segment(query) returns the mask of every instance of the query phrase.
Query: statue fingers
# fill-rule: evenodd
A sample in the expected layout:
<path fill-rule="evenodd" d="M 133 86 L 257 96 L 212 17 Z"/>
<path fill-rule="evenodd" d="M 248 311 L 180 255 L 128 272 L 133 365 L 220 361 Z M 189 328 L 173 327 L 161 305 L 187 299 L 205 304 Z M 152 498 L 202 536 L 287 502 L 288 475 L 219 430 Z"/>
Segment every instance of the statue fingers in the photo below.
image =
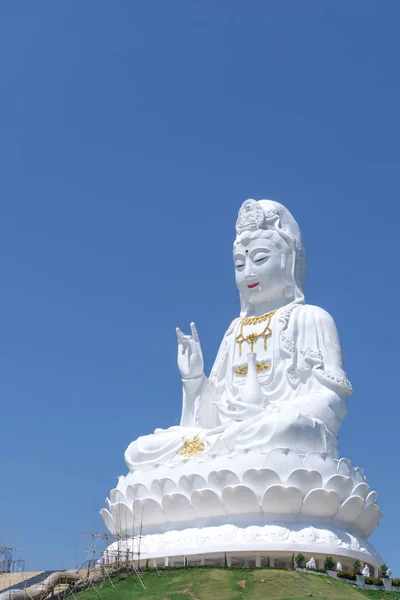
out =
<path fill-rule="evenodd" d="M 193 339 L 197 342 L 199 342 L 199 338 L 197 330 L 194 322 L 191 322 L 190 325 L 191 330 Z"/>
<path fill-rule="evenodd" d="M 236 420 L 241 420 L 243 411 L 241 411 L 231 410 L 222 406 L 217 402 L 212 403 L 217 407 L 218 411 L 224 416 L 231 419 Z"/>
<path fill-rule="evenodd" d="M 225 416 L 230 417 L 232 411 L 222 406 L 219 402 L 215 401 L 213 404 L 218 410 L 219 412 Z"/>
<path fill-rule="evenodd" d="M 185 354 L 188 349 L 190 348 L 190 344 L 188 336 L 187 336 L 178 328 L 176 328 L 177 339 L 178 343 L 178 347 L 180 350 L 181 354 Z"/>
<path fill-rule="evenodd" d="M 244 401 L 236 400 L 229 400 L 229 403 L 234 406 L 241 409 L 246 409 L 248 406 L 249 405 L 243 402 Z"/>
<path fill-rule="evenodd" d="M 175 329 L 178 341 L 182 340 L 186 338 L 186 335 L 181 331 L 179 327 L 175 327 L 177 328 Z"/>

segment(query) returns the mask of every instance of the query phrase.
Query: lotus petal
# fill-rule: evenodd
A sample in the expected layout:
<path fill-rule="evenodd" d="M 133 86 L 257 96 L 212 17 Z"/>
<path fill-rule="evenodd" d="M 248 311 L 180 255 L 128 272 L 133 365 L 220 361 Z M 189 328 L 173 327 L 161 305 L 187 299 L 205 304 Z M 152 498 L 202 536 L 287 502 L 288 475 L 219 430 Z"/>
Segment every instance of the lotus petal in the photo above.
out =
<path fill-rule="evenodd" d="M 251 489 L 244 485 L 240 484 L 241 485 L 228 486 L 222 490 L 222 500 L 229 515 L 230 514 L 239 514 L 260 512 L 260 504 L 255 493 Z"/>
<path fill-rule="evenodd" d="M 180 493 L 175 493 L 164 496 L 162 500 L 162 506 L 168 521 L 173 522 L 182 522 L 195 519 L 195 514 L 194 510 L 186 496 Z"/>
<path fill-rule="evenodd" d="M 195 490 L 191 496 L 191 501 L 196 513 L 199 518 L 207 518 L 225 515 L 226 513 L 222 500 L 214 490 L 208 489 L 203 489 L 199 490 Z"/>
<path fill-rule="evenodd" d="M 333 490 L 327 490 L 320 488 L 322 489 L 316 489 L 309 492 L 304 500 L 303 506 L 301 512 L 304 514 L 321 517 L 331 517 L 336 514 L 340 503 L 340 497 L 338 492 Z"/>
<path fill-rule="evenodd" d="M 364 534 L 365 538 L 368 538 L 374 530 L 382 517 L 382 515 L 379 511 L 372 519 L 366 528 L 365 527 Z"/>
<path fill-rule="evenodd" d="M 126 502 L 126 499 L 124 495 L 120 490 L 116 488 L 110 491 L 110 500 L 112 504 L 116 503 L 117 502 Z"/>
<path fill-rule="evenodd" d="M 324 483 L 333 475 L 337 473 L 337 467 L 336 463 L 333 458 L 325 453 L 317 452 L 311 452 L 304 457 L 304 468 L 310 470 L 314 470 L 320 473 L 322 477 L 323 483 Z"/>
<path fill-rule="evenodd" d="M 116 534 L 116 529 L 114 521 L 112 516 L 108 510 L 104 508 L 100 510 L 100 513 L 102 517 L 106 528 L 110 531 L 111 535 L 115 536 Z"/>
<path fill-rule="evenodd" d="M 302 495 L 300 490 L 296 487 L 285 487 L 281 485 L 274 485 L 267 489 L 262 500 L 262 509 L 264 513 L 296 514 L 300 511 L 302 504 Z"/>
<path fill-rule="evenodd" d="M 123 503 L 116 503 L 111 506 L 111 512 L 115 525 L 117 534 L 125 534 L 128 532 L 132 531 L 133 525 L 133 513 L 127 505 Z"/>
<path fill-rule="evenodd" d="M 303 468 L 297 469 L 290 474 L 287 480 L 287 485 L 299 488 L 303 496 L 307 495 L 310 490 L 317 488 L 321 488 L 322 484 L 322 478 L 320 474 L 316 471 L 309 471 Z"/>
<path fill-rule="evenodd" d="M 194 490 L 208 488 L 207 484 L 204 478 L 199 475 L 195 474 L 189 475 L 184 475 L 180 478 L 179 483 L 179 489 L 185 493 L 190 497 L 190 495 Z"/>
<path fill-rule="evenodd" d="M 366 478 L 365 479 L 364 469 L 359 467 L 356 467 L 354 470 L 354 482 L 357 483 L 355 484 L 364 482 Z"/>
<path fill-rule="evenodd" d="M 365 499 L 367 496 L 370 489 L 369 485 L 367 483 L 363 482 L 357 484 L 352 492 L 353 497 L 354 496 L 360 496 L 360 497 Z"/>
<path fill-rule="evenodd" d="M 275 449 L 268 453 L 264 458 L 264 462 L 263 466 L 274 471 L 279 475 L 282 482 L 285 482 L 288 476 L 295 470 L 303 466 L 303 462 L 300 455 L 288 449 Z"/>
<path fill-rule="evenodd" d="M 166 517 L 163 512 L 161 505 L 155 500 L 151 498 L 147 498 L 143 499 L 136 499 L 133 505 L 133 510 L 135 525 L 156 525 L 161 524 L 166 522 Z"/>
<path fill-rule="evenodd" d="M 265 492 L 270 486 L 281 483 L 280 479 L 277 473 L 267 468 L 262 469 L 250 469 L 245 472 L 243 476 L 243 483 L 251 489 L 258 495 L 262 498 Z"/>
<path fill-rule="evenodd" d="M 151 488 L 152 493 L 158 498 L 161 499 L 165 495 L 174 493 L 177 489 L 175 482 L 168 478 L 163 478 L 158 480 L 153 481 Z"/>
<path fill-rule="evenodd" d="M 338 463 L 337 470 L 338 474 L 344 475 L 345 477 L 349 477 L 352 479 L 354 478 L 354 474 L 355 472 L 350 460 L 345 458 L 341 458 Z"/>
<path fill-rule="evenodd" d="M 140 483 L 136 483 L 132 485 L 128 485 L 126 492 L 126 497 L 128 505 L 132 504 L 135 499 L 139 499 L 147 497 L 151 495 L 147 487 Z"/>
<path fill-rule="evenodd" d="M 342 505 L 337 513 L 335 518 L 340 521 L 344 523 L 352 523 L 356 521 L 364 508 L 365 504 L 365 500 L 359 496 L 352 495 Z"/>
<path fill-rule="evenodd" d="M 374 523 L 374 528 L 378 522 L 380 513 L 379 508 L 376 504 L 370 504 L 368 507 L 368 504 L 355 523 L 355 527 L 359 529 L 363 537 L 366 537 L 368 531 L 372 531 L 370 526 Z"/>
<path fill-rule="evenodd" d="M 235 485 L 240 483 L 238 478 L 236 474 L 229 470 L 221 470 L 219 471 L 213 471 L 209 474 L 208 481 L 211 488 L 217 491 L 222 491 L 226 487 Z"/>
<path fill-rule="evenodd" d="M 366 506 L 372 505 L 375 504 L 378 498 L 378 496 L 377 492 L 373 491 L 371 491 L 368 495 L 366 499 Z"/>
<path fill-rule="evenodd" d="M 347 499 L 350 495 L 352 491 L 353 487 L 353 480 L 349 477 L 347 477 L 341 474 L 337 474 L 329 478 L 324 487 L 328 490 L 334 490 L 338 492 L 340 497 L 340 501 L 342 502 Z"/>

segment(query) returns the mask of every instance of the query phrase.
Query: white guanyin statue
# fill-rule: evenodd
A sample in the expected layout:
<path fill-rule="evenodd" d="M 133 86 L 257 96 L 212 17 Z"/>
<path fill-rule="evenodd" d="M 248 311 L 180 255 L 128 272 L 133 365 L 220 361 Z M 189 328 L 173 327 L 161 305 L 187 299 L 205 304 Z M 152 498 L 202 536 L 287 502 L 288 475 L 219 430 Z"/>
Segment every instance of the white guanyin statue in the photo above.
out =
<path fill-rule="evenodd" d="M 316 569 L 316 562 L 314 558 L 312 556 L 309 561 L 306 564 L 306 568 L 309 569 Z"/>
<path fill-rule="evenodd" d="M 234 257 L 236 281 L 241 301 L 241 315 L 232 322 L 225 335 L 209 379 L 204 375 L 202 352 L 195 324 L 191 324 L 192 335 L 184 335 L 178 328 L 178 363 L 183 383 L 183 406 L 180 426 L 156 431 L 153 435 L 141 437 L 128 447 L 124 457 L 130 469 L 178 459 L 183 439 L 198 436 L 205 445 L 204 453 L 221 455 L 257 448 L 262 452 L 283 447 L 302 453 L 313 451 L 326 452 L 337 458 L 337 435 L 347 409 L 347 396 L 352 393 L 351 386 L 344 372 L 341 348 L 334 321 L 323 309 L 305 304 L 303 290 L 306 262 L 299 228 L 289 211 L 275 202 L 248 200 L 242 205 L 236 227 L 237 235 L 234 245 Z"/>
<path fill-rule="evenodd" d="M 368 577 L 370 577 L 370 570 L 368 565 L 364 565 L 362 572 L 362 575 Z"/>
<path fill-rule="evenodd" d="M 140 438 L 131 443 L 124 454 L 130 472 L 110 494 L 109 508 L 101 511 L 106 525 L 112 533 L 132 546 L 132 530 L 140 524 L 147 551 L 141 556 L 156 559 L 180 555 L 195 556 L 219 552 L 252 551 L 278 557 L 280 552 L 309 551 L 352 557 L 378 566 L 383 562 L 366 539 L 378 523 L 380 515 L 375 492 L 370 492 L 362 469 L 353 467 L 348 459 L 338 459 L 338 432 L 347 411 L 347 399 L 353 391 L 344 370 L 342 351 L 334 320 L 324 309 L 306 304 L 303 289 L 307 264 L 300 230 L 290 211 L 273 200 L 250 200 L 244 202 L 238 214 L 233 252 L 236 281 L 240 298 L 240 315 L 228 326 L 209 377 L 204 374 L 202 350 L 195 324 L 191 323 L 191 335 L 186 335 L 177 329 L 179 367 L 183 388 L 181 424 Z"/>

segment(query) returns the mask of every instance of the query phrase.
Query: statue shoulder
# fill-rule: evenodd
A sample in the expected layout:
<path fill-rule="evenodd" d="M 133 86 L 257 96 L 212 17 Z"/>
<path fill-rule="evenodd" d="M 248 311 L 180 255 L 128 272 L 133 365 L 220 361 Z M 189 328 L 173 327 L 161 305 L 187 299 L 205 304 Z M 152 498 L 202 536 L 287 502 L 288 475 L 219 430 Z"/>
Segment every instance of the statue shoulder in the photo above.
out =
<path fill-rule="evenodd" d="M 237 317 L 231 322 L 228 328 L 225 333 L 224 337 L 233 333 L 238 323 L 240 322 L 241 318 L 242 317 Z"/>
<path fill-rule="evenodd" d="M 318 326 L 322 326 L 324 328 L 336 328 L 334 319 L 326 310 L 318 306 L 307 304 L 300 304 L 292 313 L 293 317 L 300 321 L 304 322 L 305 325 L 313 323 Z"/>

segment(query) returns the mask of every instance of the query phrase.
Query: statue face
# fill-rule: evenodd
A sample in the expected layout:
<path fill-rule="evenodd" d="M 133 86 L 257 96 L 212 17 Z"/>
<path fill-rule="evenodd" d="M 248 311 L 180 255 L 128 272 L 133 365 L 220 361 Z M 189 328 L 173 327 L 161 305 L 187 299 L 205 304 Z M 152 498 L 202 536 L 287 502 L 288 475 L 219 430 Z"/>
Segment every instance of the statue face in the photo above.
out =
<path fill-rule="evenodd" d="M 288 247 L 276 231 L 264 231 L 262 236 L 254 239 L 244 237 L 236 245 L 234 249 L 235 274 L 237 287 L 243 299 L 254 306 L 266 303 L 272 303 L 283 297 L 287 281 L 285 273 L 288 254 Z"/>

